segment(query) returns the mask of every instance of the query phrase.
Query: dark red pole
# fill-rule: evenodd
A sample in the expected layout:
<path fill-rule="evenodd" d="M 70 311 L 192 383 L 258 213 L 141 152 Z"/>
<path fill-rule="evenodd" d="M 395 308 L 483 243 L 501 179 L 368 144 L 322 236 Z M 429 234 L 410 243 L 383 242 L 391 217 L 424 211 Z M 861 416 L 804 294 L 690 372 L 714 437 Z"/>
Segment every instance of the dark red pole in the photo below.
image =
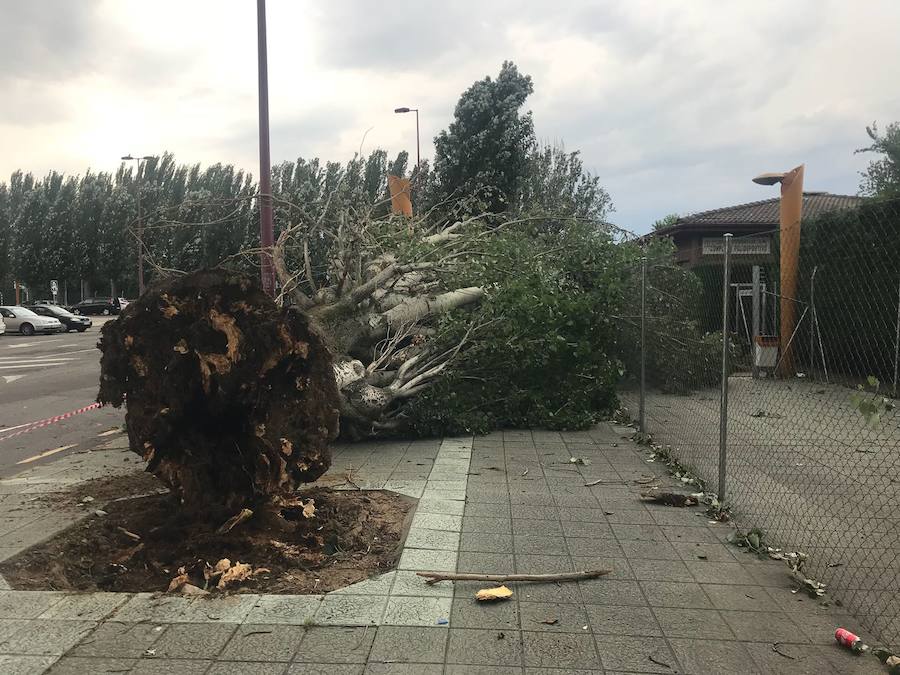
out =
<path fill-rule="evenodd" d="M 274 295 L 275 287 L 275 275 L 272 257 L 274 242 L 271 183 L 271 165 L 269 135 L 268 87 L 267 66 L 266 15 L 265 0 L 257 0 L 258 30 L 259 131 L 260 175 L 259 183 L 260 239 L 261 249 L 261 277 L 263 288 L 268 295 Z"/>

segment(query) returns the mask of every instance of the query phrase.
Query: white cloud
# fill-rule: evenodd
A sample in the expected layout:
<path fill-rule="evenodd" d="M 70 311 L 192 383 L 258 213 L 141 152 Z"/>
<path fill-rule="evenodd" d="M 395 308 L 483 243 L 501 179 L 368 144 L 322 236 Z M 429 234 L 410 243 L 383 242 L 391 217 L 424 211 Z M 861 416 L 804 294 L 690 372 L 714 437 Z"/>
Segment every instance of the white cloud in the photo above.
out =
<path fill-rule="evenodd" d="M 795 2 L 631 1 L 546 3 L 397 1 L 388 5 L 349 0 L 315 4 L 269 0 L 269 62 L 273 160 L 318 156 L 339 161 L 355 153 L 368 129 L 364 149 L 415 150 L 414 119 L 391 113 L 399 105 L 420 107 L 424 156 L 432 154 L 431 137 L 449 122 L 458 94 L 474 80 L 497 72 L 503 59 L 513 59 L 536 83 L 530 103 L 540 137 L 583 151 L 586 166 L 598 173 L 614 198 L 617 222 L 640 230 L 669 211 L 687 212 L 770 196 L 748 180 L 758 172 L 785 169 L 806 161 L 808 188 L 854 193 L 865 158 L 851 154 L 866 141 L 864 125 L 900 119 L 900 98 L 896 92 L 900 47 L 894 37 L 900 6 L 891 0 L 852 4 L 833 0 Z M 172 151 L 183 162 L 230 162 L 257 173 L 257 132 L 255 3 L 240 1 L 111 0 L 25 3 L 1 0 L 0 55 L 5 61 L 0 81 L 0 176 L 19 168 L 36 172 L 113 168 L 121 154 Z"/>

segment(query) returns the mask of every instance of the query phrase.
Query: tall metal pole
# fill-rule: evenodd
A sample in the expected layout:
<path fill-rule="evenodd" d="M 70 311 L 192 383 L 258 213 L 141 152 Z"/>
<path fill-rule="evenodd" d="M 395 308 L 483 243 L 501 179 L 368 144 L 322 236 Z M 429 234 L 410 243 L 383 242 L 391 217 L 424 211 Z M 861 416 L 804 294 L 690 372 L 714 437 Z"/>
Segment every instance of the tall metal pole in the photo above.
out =
<path fill-rule="evenodd" d="M 416 164 L 417 172 L 417 178 L 421 169 L 420 160 L 420 146 L 419 123 L 419 109 L 415 109 L 416 119 L 416 128 L 417 150 L 417 160 Z"/>
<path fill-rule="evenodd" d="M 729 318 L 731 246 L 732 234 L 724 234 L 723 296 L 722 349 L 721 370 L 720 416 L 719 453 L 718 471 L 719 475 L 718 496 L 720 503 L 724 503 L 726 492 L 727 426 L 728 394 L 729 331 Z"/>
<path fill-rule="evenodd" d="M 646 433 L 645 401 L 646 381 L 645 377 L 646 355 L 646 295 L 647 273 L 647 256 L 642 256 L 641 261 L 641 335 L 640 342 L 641 346 L 640 357 L 640 380 L 639 403 L 639 432 Z"/>
<path fill-rule="evenodd" d="M 814 365 L 815 342 L 817 325 L 815 302 L 815 280 L 818 267 L 816 264 L 812 272 L 810 280 L 810 304 L 809 302 L 810 320 L 809 361 L 807 368 L 811 376 Z"/>
<path fill-rule="evenodd" d="M 756 356 L 757 350 L 757 339 L 760 334 L 761 296 L 761 269 L 759 265 L 752 266 L 752 342 L 751 347 L 752 369 L 752 375 L 753 379 L 757 379 L 759 375 L 759 368 Z"/>
<path fill-rule="evenodd" d="M 274 233 L 272 207 L 271 170 L 268 95 L 266 21 L 266 11 L 265 0 L 257 0 L 258 40 L 258 73 L 259 119 L 260 190 L 259 203 L 260 218 L 261 278 L 263 289 L 268 295 L 275 295 L 275 275 L 272 254 L 274 243 Z"/>
<path fill-rule="evenodd" d="M 136 199 L 137 205 L 137 252 L 138 274 L 138 296 L 143 295 L 144 289 L 143 254 L 143 232 L 141 206 L 142 168 L 142 164 L 141 159 L 137 159 L 137 171 L 136 182 L 137 195 Z"/>

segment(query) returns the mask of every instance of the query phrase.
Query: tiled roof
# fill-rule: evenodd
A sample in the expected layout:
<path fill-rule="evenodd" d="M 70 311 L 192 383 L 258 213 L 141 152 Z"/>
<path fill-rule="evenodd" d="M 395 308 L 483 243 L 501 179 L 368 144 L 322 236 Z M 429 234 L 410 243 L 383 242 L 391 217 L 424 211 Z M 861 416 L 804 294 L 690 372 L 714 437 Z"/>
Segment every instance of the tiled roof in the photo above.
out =
<path fill-rule="evenodd" d="M 745 224 L 779 226 L 779 208 L 780 198 L 770 199 L 721 208 L 689 215 L 679 218 L 674 225 L 666 230 L 679 228 L 679 226 Z M 829 211 L 853 208 L 859 205 L 863 198 L 850 195 L 838 195 L 821 192 L 805 192 L 803 198 L 802 216 L 804 220 L 812 218 Z"/>

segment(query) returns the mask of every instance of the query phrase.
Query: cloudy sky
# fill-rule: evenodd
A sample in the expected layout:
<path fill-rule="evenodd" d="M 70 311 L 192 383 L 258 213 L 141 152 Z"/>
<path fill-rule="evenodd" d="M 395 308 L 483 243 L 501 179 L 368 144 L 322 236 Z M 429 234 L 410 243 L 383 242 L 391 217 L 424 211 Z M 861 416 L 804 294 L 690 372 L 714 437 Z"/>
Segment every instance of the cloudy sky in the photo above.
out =
<path fill-rule="evenodd" d="M 475 80 L 496 72 L 507 58 L 534 78 L 535 93 L 529 101 L 540 138 L 582 151 L 586 166 L 602 178 L 616 206 L 613 222 L 640 232 L 669 212 L 687 213 L 772 196 L 775 191 L 749 182 L 757 172 L 786 170 L 805 161 L 807 189 L 855 194 L 867 157 L 852 152 L 866 143 L 865 125 L 900 120 L 900 41 L 896 40 L 900 3 L 895 0 L 796 0 L 790 3 L 761 0 L 682 0 L 440 1 L 268 0 L 270 85 L 273 161 L 315 156 L 344 161 L 361 147 L 415 151 L 414 118 L 391 113 L 399 105 L 421 108 L 423 157 L 432 154 L 431 137 L 449 123 L 458 94 Z M 172 152 L 183 162 L 228 162 L 258 173 L 255 1 L 245 0 L 0 0 L 0 180 L 18 167 L 39 174 L 50 171 L 113 170 L 121 154 Z"/>

